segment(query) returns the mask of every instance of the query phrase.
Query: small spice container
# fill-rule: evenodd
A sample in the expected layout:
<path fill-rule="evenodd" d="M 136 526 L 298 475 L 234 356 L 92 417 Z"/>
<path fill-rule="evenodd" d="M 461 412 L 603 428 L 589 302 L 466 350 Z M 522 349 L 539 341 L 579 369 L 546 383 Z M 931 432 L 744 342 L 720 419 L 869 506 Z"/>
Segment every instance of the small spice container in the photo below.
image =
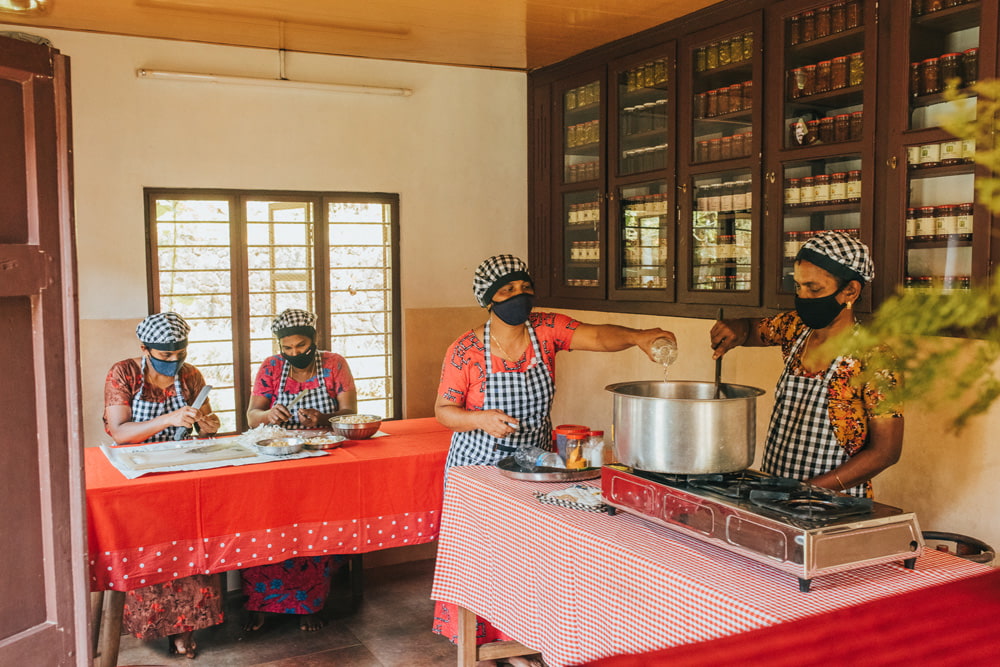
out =
<path fill-rule="evenodd" d="M 733 158 L 732 145 L 732 136 L 725 136 L 720 138 L 720 158 L 724 160 L 731 159 Z"/>
<path fill-rule="evenodd" d="M 803 145 L 809 145 L 815 143 L 820 139 L 820 129 L 821 121 L 817 119 L 806 121 L 807 131 L 803 141 Z"/>
<path fill-rule="evenodd" d="M 947 240 L 957 235 L 956 207 L 952 205 L 942 205 L 935 208 L 935 238 L 938 240 Z"/>
<path fill-rule="evenodd" d="M 830 7 L 826 6 L 815 9 L 815 33 L 817 39 L 825 37 L 831 34 L 831 22 Z"/>
<path fill-rule="evenodd" d="M 839 33 L 846 29 L 846 9 L 845 2 L 841 1 L 842 2 L 835 2 L 830 8 L 831 33 Z"/>
<path fill-rule="evenodd" d="M 973 219 L 974 205 L 971 203 L 963 203 L 956 206 L 956 233 L 959 240 L 967 241 L 971 241 L 973 237 Z"/>
<path fill-rule="evenodd" d="M 905 221 L 905 239 L 911 241 L 915 239 L 916 235 L 916 230 L 917 210 L 914 206 L 910 208 L 907 208 Z"/>
<path fill-rule="evenodd" d="M 951 165 L 963 162 L 962 151 L 962 142 L 959 140 L 952 140 L 941 143 L 940 148 L 940 165 Z"/>
<path fill-rule="evenodd" d="M 821 174 L 814 177 L 814 193 L 813 200 L 815 204 L 826 204 L 830 202 L 830 175 L 825 174 Z"/>
<path fill-rule="evenodd" d="M 921 85 L 921 66 L 920 62 L 911 62 L 909 72 L 909 93 L 911 97 L 916 97 L 920 95 Z"/>
<path fill-rule="evenodd" d="M 863 85 L 864 75 L 864 61 L 863 52 L 859 51 L 849 55 L 848 70 L 848 85 L 851 87 Z"/>
<path fill-rule="evenodd" d="M 845 7 L 845 17 L 846 29 L 850 29 L 855 28 L 861 25 L 863 20 L 860 0 L 847 0 Z"/>
<path fill-rule="evenodd" d="M 696 160 L 700 162 L 707 161 L 709 158 L 709 140 L 701 140 L 697 142 Z"/>
<path fill-rule="evenodd" d="M 861 170 L 848 170 L 847 187 L 847 198 L 849 201 L 860 200 L 862 189 Z"/>
<path fill-rule="evenodd" d="M 798 250 L 801 245 L 799 238 L 799 232 L 786 232 L 784 236 L 783 253 L 785 259 L 792 260 L 797 256 Z"/>
<path fill-rule="evenodd" d="M 859 140 L 862 138 L 863 130 L 863 111 L 855 111 L 850 114 L 850 125 L 849 136 L 850 140 Z"/>
<path fill-rule="evenodd" d="M 694 95 L 693 100 L 693 114 L 696 119 L 704 118 L 706 116 L 707 106 L 707 93 L 699 93 Z"/>
<path fill-rule="evenodd" d="M 933 240 L 936 234 L 935 213 L 935 208 L 931 206 L 919 207 L 917 211 L 917 217 L 915 223 L 915 237 L 919 240 Z"/>
<path fill-rule="evenodd" d="M 839 114 L 834 117 L 833 141 L 838 142 L 848 141 L 850 138 L 850 114 Z"/>
<path fill-rule="evenodd" d="M 909 168 L 919 168 L 921 151 L 919 145 L 907 146 L 907 164 Z"/>
<path fill-rule="evenodd" d="M 966 138 L 961 141 L 962 147 L 962 155 L 963 161 L 968 162 L 974 161 L 976 152 L 976 141 L 972 138 Z"/>
<path fill-rule="evenodd" d="M 731 57 L 730 55 L 731 62 L 736 63 L 744 61 L 743 43 L 743 39 L 742 35 L 732 37 L 730 41 Z"/>
<path fill-rule="evenodd" d="M 800 203 L 802 206 L 815 204 L 815 192 L 814 177 L 811 176 L 801 177 L 800 185 Z"/>
<path fill-rule="evenodd" d="M 799 15 L 794 15 L 788 19 L 787 26 L 788 41 L 790 46 L 795 46 L 801 42 L 801 28 Z"/>
<path fill-rule="evenodd" d="M 747 153 L 747 151 L 744 134 L 738 133 L 731 136 L 732 144 L 732 156 L 735 158 L 744 157 Z"/>
<path fill-rule="evenodd" d="M 939 75 L 940 83 L 942 88 L 949 83 L 950 79 L 959 79 L 958 85 L 961 86 L 961 79 L 962 75 L 961 68 L 961 63 L 962 55 L 956 52 L 954 53 L 948 53 L 944 54 L 939 57 Z"/>
<path fill-rule="evenodd" d="M 811 10 L 801 13 L 801 42 L 807 42 L 816 39 L 816 29 L 815 12 Z"/>
<path fill-rule="evenodd" d="M 713 117 L 719 114 L 718 93 L 717 88 L 706 92 L 706 104 L 705 117 Z"/>
<path fill-rule="evenodd" d="M 926 144 L 920 146 L 920 166 L 924 168 L 938 166 L 940 162 L 940 144 L 936 143 Z"/>
<path fill-rule="evenodd" d="M 829 200 L 831 204 L 837 204 L 844 203 L 847 199 L 847 192 L 846 188 L 847 180 L 847 172 L 837 172 L 830 175 Z"/>
<path fill-rule="evenodd" d="M 716 42 L 711 42 L 706 49 L 706 70 L 714 69 L 719 67 L 719 44 Z"/>
<path fill-rule="evenodd" d="M 729 99 L 729 111 L 732 112 L 740 111 L 744 109 L 744 95 L 741 83 L 734 83 L 728 87 Z"/>
<path fill-rule="evenodd" d="M 719 138 L 709 139 L 708 161 L 716 161 L 721 159 L 721 141 Z"/>
<path fill-rule="evenodd" d="M 964 50 L 962 56 L 962 76 L 964 85 L 968 86 L 977 82 L 978 78 L 978 46 Z"/>
<path fill-rule="evenodd" d="M 721 40 L 718 44 L 718 62 L 720 67 L 728 65 L 732 62 L 731 55 L 732 54 L 730 40 L 730 39 Z"/>
<path fill-rule="evenodd" d="M 830 143 L 834 141 L 834 118 L 831 116 L 827 116 L 820 119 L 819 136 L 819 140 L 823 143 Z"/>
<path fill-rule="evenodd" d="M 706 53 L 705 48 L 697 48 L 694 53 L 695 69 L 696 72 L 701 72 L 705 71 L 706 67 Z"/>
<path fill-rule="evenodd" d="M 828 60 L 824 60 L 817 64 L 815 86 L 815 93 L 822 93 L 831 90 L 832 65 L 832 61 Z"/>
<path fill-rule="evenodd" d="M 848 58 L 845 56 L 840 56 L 832 59 L 831 63 L 830 80 L 830 88 L 834 90 L 847 87 L 848 81 Z"/>
<path fill-rule="evenodd" d="M 929 58 L 922 61 L 920 70 L 921 78 L 920 94 L 924 95 L 936 93 L 941 91 L 939 62 L 939 58 Z"/>
<path fill-rule="evenodd" d="M 741 88 L 743 96 L 742 108 L 745 110 L 751 109 L 753 105 L 753 83 L 751 79 L 746 81 L 742 82 Z"/>
<path fill-rule="evenodd" d="M 752 31 L 749 31 L 743 34 L 742 38 L 743 60 L 748 61 L 752 59 L 754 46 L 754 36 Z"/>
<path fill-rule="evenodd" d="M 801 203 L 801 182 L 799 178 L 787 178 L 784 194 L 784 201 L 786 205 L 792 207 L 799 206 Z"/>

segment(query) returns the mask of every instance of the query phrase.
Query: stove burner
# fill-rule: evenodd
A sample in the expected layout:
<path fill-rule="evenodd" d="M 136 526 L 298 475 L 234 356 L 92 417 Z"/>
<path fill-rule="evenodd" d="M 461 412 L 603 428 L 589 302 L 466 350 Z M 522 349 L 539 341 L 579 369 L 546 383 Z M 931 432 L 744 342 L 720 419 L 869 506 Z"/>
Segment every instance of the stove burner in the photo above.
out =
<path fill-rule="evenodd" d="M 690 486 L 703 489 L 730 498 L 747 499 L 753 490 L 791 491 L 802 487 L 802 482 L 789 478 L 768 476 L 752 471 L 745 470 L 734 473 L 692 476 L 687 480 Z"/>
<path fill-rule="evenodd" d="M 837 494 L 815 487 L 806 487 L 806 489 L 791 492 L 783 491 L 752 490 L 748 497 L 752 504 L 778 512 L 784 515 L 807 521 L 821 521 L 871 513 L 873 506 L 873 500 Z"/>

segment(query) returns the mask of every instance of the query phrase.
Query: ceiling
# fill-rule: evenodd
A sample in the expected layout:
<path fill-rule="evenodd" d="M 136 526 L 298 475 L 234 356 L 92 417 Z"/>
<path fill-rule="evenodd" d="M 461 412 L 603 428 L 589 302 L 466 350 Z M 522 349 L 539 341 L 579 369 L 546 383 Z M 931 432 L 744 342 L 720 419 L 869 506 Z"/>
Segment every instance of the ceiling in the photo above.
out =
<path fill-rule="evenodd" d="M 714 4 L 717 0 L 49 0 L 44 14 L 0 14 L 0 21 L 24 25 L 296 51 L 455 65 L 533 70 Z"/>

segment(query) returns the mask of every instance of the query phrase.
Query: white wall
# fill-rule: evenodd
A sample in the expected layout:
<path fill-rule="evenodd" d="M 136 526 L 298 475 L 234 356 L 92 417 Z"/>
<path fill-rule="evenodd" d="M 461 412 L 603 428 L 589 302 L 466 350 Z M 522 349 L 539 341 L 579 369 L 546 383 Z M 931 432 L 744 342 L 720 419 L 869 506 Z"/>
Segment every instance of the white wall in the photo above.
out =
<path fill-rule="evenodd" d="M 74 166 L 86 441 L 95 445 L 99 436 L 104 374 L 114 361 L 138 354 L 133 327 L 147 312 L 143 186 L 393 192 L 400 193 L 402 298 L 403 310 L 471 305 L 471 273 L 483 258 L 500 251 L 526 253 L 526 77 L 524 73 L 288 53 L 284 75 L 293 79 L 405 87 L 414 91 L 410 98 L 137 79 L 136 68 L 277 77 L 279 56 L 273 51 L 54 30 L 30 30 L 51 40 L 71 60 Z M 0 26 L 0 30 L 25 31 L 21 26 Z"/>

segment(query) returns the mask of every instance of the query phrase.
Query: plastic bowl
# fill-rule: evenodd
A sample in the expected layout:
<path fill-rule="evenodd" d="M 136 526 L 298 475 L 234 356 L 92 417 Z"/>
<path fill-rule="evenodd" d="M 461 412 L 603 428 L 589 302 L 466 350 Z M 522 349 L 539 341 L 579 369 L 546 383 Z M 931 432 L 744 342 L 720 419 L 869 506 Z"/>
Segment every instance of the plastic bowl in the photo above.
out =
<path fill-rule="evenodd" d="M 330 422 L 332 430 L 336 433 L 343 436 L 348 439 L 353 440 L 365 439 L 369 438 L 377 432 L 381 424 L 381 417 L 373 415 L 343 415 L 343 416 L 331 418 Z M 355 420 L 365 419 L 357 423 L 350 421 L 342 421 L 346 419 Z"/>
<path fill-rule="evenodd" d="M 287 456 L 301 451 L 304 446 L 304 439 L 296 437 L 282 437 L 261 440 L 254 444 L 254 449 L 260 453 L 269 456 Z"/>

